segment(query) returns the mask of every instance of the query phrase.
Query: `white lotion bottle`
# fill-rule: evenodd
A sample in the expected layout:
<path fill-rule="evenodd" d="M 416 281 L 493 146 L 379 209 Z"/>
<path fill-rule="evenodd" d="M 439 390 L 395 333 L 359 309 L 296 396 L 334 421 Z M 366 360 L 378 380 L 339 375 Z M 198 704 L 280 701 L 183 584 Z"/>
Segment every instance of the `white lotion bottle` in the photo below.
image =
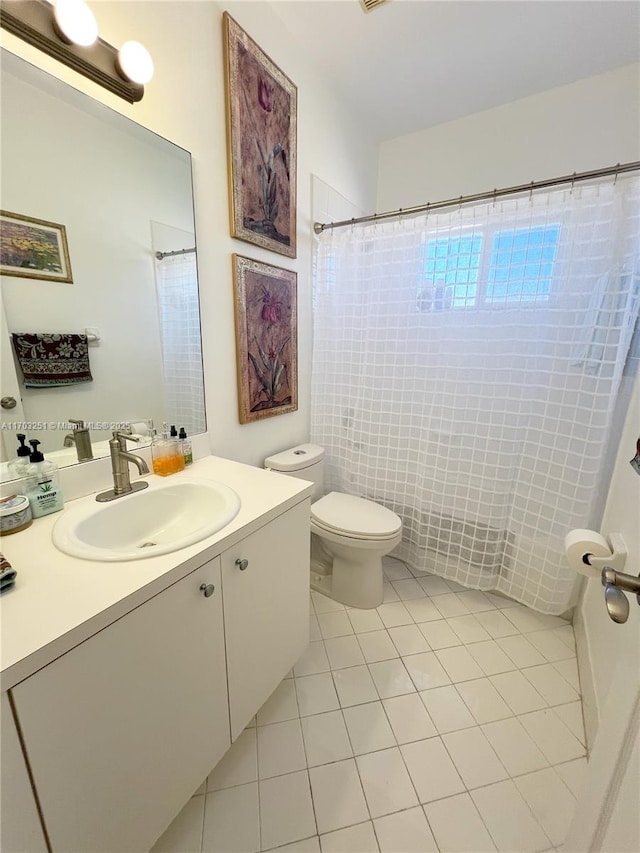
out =
<path fill-rule="evenodd" d="M 33 449 L 30 458 L 30 464 L 25 472 L 26 482 L 26 491 L 31 507 L 33 517 L 38 518 L 63 509 L 63 498 L 59 483 L 57 466 L 53 463 L 46 460 L 43 455 L 38 449 L 40 442 L 36 439 L 29 442 Z"/>

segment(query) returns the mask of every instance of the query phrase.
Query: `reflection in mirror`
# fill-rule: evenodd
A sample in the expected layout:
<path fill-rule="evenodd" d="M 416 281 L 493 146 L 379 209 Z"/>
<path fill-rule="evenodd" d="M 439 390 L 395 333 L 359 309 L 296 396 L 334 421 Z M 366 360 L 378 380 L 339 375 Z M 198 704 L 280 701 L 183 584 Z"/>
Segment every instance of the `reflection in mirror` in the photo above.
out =
<path fill-rule="evenodd" d="M 2 206 L 4 213 L 25 217 L 16 230 L 2 229 L 1 397 L 16 400 L 11 408 L 0 407 L 3 471 L 17 450 L 17 432 L 39 439 L 46 456 L 62 466 L 78 462 L 74 446 L 63 448 L 71 419 L 83 420 L 89 425 L 95 456 L 107 455 L 111 429 L 127 423 L 140 433 L 150 418 L 159 432 L 164 421 L 184 427 L 189 435 L 205 431 L 204 399 L 190 154 L 17 57 L 2 50 Z M 89 380 L 63 385 L 37 350 L 23 355 L 21 366 L 11 343 L 12 333 L 81 335 L 89 331 Z M 30 219 L 65 227 L 71 283 L 63 282 L 50 257 L 42 262 L 37 246 L 50 238 L 45 226 L 28 224 Z M 24 378 L 34 362 L 42 382 L 31 388 Z M 63 345 L 57 349 L 57 358 L 74 358 Z"/>

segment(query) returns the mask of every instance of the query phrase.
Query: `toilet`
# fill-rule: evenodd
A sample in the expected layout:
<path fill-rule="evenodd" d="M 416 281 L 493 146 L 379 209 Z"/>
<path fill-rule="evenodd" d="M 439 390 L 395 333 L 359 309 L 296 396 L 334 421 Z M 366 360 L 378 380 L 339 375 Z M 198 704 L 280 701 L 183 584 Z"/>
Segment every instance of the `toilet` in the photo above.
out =
<path fill-rule="evenodd" d="M 314 482 L 311 501 L 311 587 L 337 601 L 349 606 L 366 609 L 377 608 L 383 602 L 383 582 L 382 559 L 400 543 L 402 536 L 402 521 L 394 512 L 373 501 L 333 491 L 323 496 L 324 449 L 315 444 L 303 444 L 266 458 L 264 468 Z"/>

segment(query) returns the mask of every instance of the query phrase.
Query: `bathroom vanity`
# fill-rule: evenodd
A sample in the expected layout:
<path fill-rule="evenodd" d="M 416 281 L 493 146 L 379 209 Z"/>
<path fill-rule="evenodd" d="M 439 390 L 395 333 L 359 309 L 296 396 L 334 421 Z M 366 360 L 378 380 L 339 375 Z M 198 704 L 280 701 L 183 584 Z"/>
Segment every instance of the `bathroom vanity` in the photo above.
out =
<path fill-rule="evenodd" d="M 105 853 L 148 851 L 297 660 L 308 642 L 310 483 L 212 456 L 193 464 L 187 477 L 215 480 L 235 489 L 242 501 L 238 514 L 226 527 L 196 544 L 168 554 L 127 562 L 94 562 L 64 555 L 53 546 L 50 533 L 61 512 L 37 520 L 30 529 L 2 540 L 3 552 L 18 572 L 16 587 L 0 599 L 2 618 L 2 850 L 9 853 L 50 849 L 59 853 L 101 851 Z M 95 499 L 91 495 L 67 506 Z"/>

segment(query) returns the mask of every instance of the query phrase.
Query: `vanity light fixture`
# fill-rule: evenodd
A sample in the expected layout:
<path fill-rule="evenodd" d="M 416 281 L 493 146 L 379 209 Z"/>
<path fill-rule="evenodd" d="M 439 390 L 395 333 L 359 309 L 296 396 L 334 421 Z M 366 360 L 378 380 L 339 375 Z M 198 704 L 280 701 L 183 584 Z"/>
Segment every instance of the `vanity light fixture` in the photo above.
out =
<path fill-rule="evenodd" d="M 128 41 L 119 49 L 116 66 L 119 73 L 129 80 L 140 85 L 144 85 L 152 79 L 154 71 L 154 66 L 151 56 L 144 46 L 136 41 Z"/>
<path fill-rule="evenodd" d="M 92 45 L 96 42 L 98 35 L 98 27 L 95 17 L 89 7 L 83 0 L 56 0 L 54 8 L 54 19 L 56 31 L 65 42 L 87 47 Z"/>
<path fill-rule="evenodd" d="M 131 103 L 142 100 L 145 84 L 153 76 L 153 62 L 147 50 L 137 42 L 127 42 L 120 51 L 97 36 L 97 26 L 94 15 L 83 0 L 56 0 L 55 6 L 47 0 L 0 0 L 0 26 L 20 38 Z M 134 61 L 129 59 L 130 45 L 138 45 L 133 49 Z"/>

